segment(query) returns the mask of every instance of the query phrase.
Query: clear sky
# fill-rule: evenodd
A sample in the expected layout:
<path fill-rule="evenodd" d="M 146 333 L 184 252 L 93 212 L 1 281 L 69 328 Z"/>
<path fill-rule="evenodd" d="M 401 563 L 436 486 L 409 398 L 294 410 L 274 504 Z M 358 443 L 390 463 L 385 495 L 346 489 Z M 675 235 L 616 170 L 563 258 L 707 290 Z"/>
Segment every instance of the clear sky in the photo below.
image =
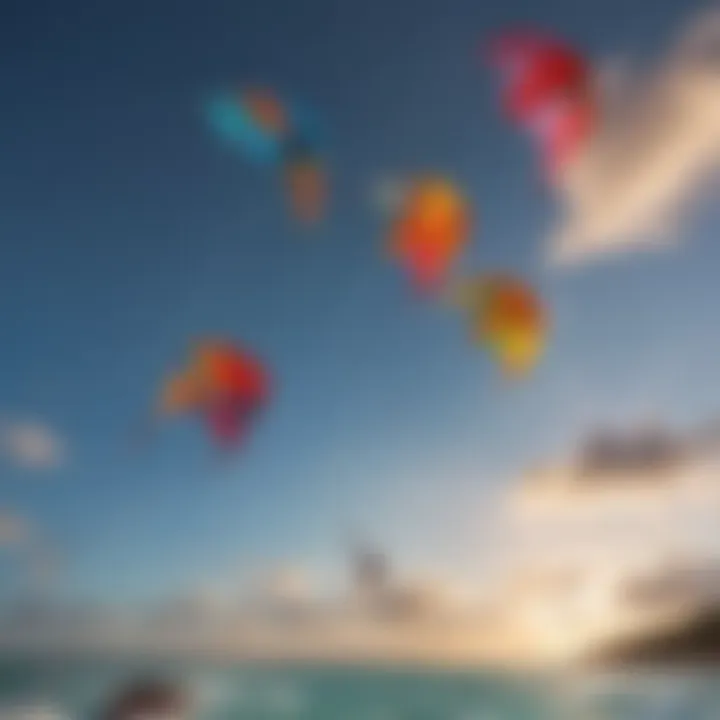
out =
<path fill-rule="evenodd" d="M 539 24 L 574 40 L 595 58 L 623 53 L 652 58 L 697 9 L 683 0 L 607 0 L 603 3 L 452 0 L 127 0 L 121 3 L 30 1 L 4 3 L 0 20 L 0 198 L 0 339 L 0 417 L 44 423 L 65 441 L 68 457 L 46 473 L 21 468 L 6 457 L 0 468 L 0 508 L 31 519 L 64 555 L 63 592 L 74 597 L 146 599 L 243 571 L 264 560 L 302 561 L 332 584 L 343 569 L 342 542 L 355 529 L 384 544 L 409 568 L 437 568 L 475 579 L 493 493 L 530 462 L 563 449 L 593 420 L 623 421 L 654 413 L 676 424 L 699 421 L 718 411 L 720 370 L 717 210 L 707 202 L 684 225 L 682 250 L 629 257 L 572 271 L 542 270 L 542 245 L 558 208 L 540 182 L 530 147 L 498 113 L 496 89 L 476 55 L 482 36 L 517 19 Z M 373 184 L 386 177 L 424 169 L 443 171 L 463 184 L 480 218 L 466 268 L 502 268 L 524 273 L 541 287 L 556 317 L 551 348 L 534 378 L 523 386 L 505 387 L 485 355 L 469 345 L 461 319 L 443 307 L 417 301 L 380 251 L 384 221 L 370 201 Z M 285 89 L 318 108 L 329 129 L 334 181 L 331 217 L 320 235 L 298 233 L 286 218 L 278 190 L 268 178 L 219 148 L 203 127 L 199 104 L 208 90 L 249 79 Z M 182 359 L 189 339 L 210 332 L 243 340 L 268 360 L 279 381 L 277 396 L 245 452 L 223 464 L 218 462 L 201 428 L 191 421 L 165 425 L 150 448 L 140 452 L 130 440 L 166 369 Z M 0 588 L 13 571 L 10 562 L 0 563 Z"/>

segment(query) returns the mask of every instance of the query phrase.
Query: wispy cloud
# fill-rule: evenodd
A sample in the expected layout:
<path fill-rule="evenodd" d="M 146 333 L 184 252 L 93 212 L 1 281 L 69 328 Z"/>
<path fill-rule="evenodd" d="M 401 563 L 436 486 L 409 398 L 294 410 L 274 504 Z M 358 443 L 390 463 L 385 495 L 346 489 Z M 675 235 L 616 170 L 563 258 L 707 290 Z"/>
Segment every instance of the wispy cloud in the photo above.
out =
<path fill-rule="evenodd" d="M 54 429 L 44 423 L 19 421 L 5 419 L 0 421 L 0 457 L 21 468 L 36 470 L 49 470 L 57 468 L 63 464 L 67 456 L 67 447 L 65 442 Z"/>
<path fill-rule="evenodd" d="M 677 223 L 703 184 L 720 169 L 720 9 L 698 18 L 685 32 L 676 46 L 651 72 L 615 78 L 614 87 L 604 95 L 601 127 L 587 150 L 568 171 L 560 189 L 565 206 L 560 226 L 551 240 L 550 260 L 557 264 L 579 263 L 603 255 L 648 247 L 674 244 Z"/>

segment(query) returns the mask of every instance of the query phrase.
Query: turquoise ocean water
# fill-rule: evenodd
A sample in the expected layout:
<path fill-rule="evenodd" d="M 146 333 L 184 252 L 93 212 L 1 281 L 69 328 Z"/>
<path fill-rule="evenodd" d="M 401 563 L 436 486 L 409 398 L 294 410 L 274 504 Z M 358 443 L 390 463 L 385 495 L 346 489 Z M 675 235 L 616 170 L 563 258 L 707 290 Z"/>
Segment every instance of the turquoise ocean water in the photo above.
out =
<path fill-rule="evenodd" d="M 357 669 L 333 667 L 300 668 L 284 667 L 185 665 L 122 665 L 105 663 L 0 661 L 0 720 L 17 720 L 19 709 L 41 708 L 67 720 L 92 720 L 108 697 L 129 681 L 150 677 L 182 682 L 195 698 L 197 720 L 552 720 L 720 720 L 720 673 L 673 675 L 642 675 L 626 672 L 611 677 L 527 676 L 470 672 Z"/>

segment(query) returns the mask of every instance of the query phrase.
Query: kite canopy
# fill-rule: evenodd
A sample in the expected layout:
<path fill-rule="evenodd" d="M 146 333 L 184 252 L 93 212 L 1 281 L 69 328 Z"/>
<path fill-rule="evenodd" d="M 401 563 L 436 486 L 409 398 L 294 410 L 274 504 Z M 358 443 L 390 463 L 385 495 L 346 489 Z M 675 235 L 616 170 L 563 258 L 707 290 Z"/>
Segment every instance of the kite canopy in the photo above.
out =
<path fill-rule="evenodd" d="M 506 275 L 497 274 L 480 276 L 462 284 L 457 293 L 457 298 L 469 314 L 473 339 L 478 343 L 486 346 L 497 361 L 505 374 L 510 377 L 521 377 L 526 375 L 536 366 L 545 348 L 548 325 L 545 309 L 540 298 L 530 286 L 520 279 Z"/>
<path fill-rule="evenodd" d="M 442 285 L 462 251 L 468 243 L 471 229 L 471 215 L 468 203 L 456 186 L 446 179 L 435 177 L 425 177 L 410 183 L 403 195 L 390 229 L 389 248 L 391 256 L 397 260 L 409 275 L 414 285 L 423 292 L 436 291 Z"/>
<path fill-rule="evenodd" d="M 159 413 L 164 416 L 191 413 L 197 413 L 205 419 L 209 431 L 217 443 L 224 445 L 235 445 L 243 440 L 252 419 L 270 400 L 270 381 L 268 373 L 264 366 L 258 359 L 226 342 L 202 342 L 194 350 L 185 369 L 170 376 L 162 390 L 159 405 Z"/>
<path fill-rule="evenodd" d="M 238 92 L 219 94 L 206 105 L 207 121 L 212 131 L 223 141 L 254 164 L 279 170 L 284 180 L 289 202 L 295 217 L 304 222 L 317 222 L 324 215 L 327 193 L 322 130 L 312 114 L 298 105 L 288 103 L 270 89 L 254 88 Z"/>
<path fill-rule="evenodd" d="M 160 407 L 161 413 L 169 415 L 192 411 L 199 407 L 202 401 L 202 391 L 194 376 L 185 371 L 173 375 L 166 381 L 161 394 Z"/>
<path fill-rule="evenodd" d="M 289 125 L 286 109 L 271 92 L 264 90 L 251 90 L 246 92 L 218 95 L 209 102 L 206 109 L 208 123 L 217 136 L 254 163 L 273 165 L 279 161 L 283 139 L 287 136 Z"/>
<path fill-rule="evenodd" d="M 490 43 L 489 53 L 490 63 L 499 71 L 502 84 L 502 102 L 510 120 L 526 130 L 537 142 L 546 171 L 552 180 L 570 162 L 589 137 L 594 127 L 596 111 L 590 69 L 584 57 L 565 43 L 535 31 L 516 31 L 503 34 Z"/>

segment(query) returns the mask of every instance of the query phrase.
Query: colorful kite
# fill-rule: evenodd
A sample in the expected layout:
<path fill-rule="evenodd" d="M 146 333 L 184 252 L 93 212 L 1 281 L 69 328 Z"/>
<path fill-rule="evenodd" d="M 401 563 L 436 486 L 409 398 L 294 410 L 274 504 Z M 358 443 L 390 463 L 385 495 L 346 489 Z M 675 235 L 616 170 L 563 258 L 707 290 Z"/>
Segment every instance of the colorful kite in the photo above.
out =
<path fill-rule="evenodd" d="M 509 118 L 536 139 L 548 177 L 553 180 L 575 156 L 589 138 L 595 126 L 596 106 L 590 69 L 586 61 L 578 52 L 561 42 L 537 32 L 529 31 L 518 31 L 504 34 L 490 44 L 490 62 L 499 70 L 503 87 L 502 101 Z"/>
<path fill-rule="evenodd" d="M 311 224 L 319 222 L 325 214 L 328 193 L 326 168 L 320 150 L 319 133 L 312 131 L 314 127 L 310 122 L 306 122 L 304 132 L 288 139 L 285 144 L 283 152 L 284 162 L 284 176 L 287 194 L 290 199 L 295 217 L 303 222 Z"/>
<path fill-rule="evenodd" d="M 192 413 L 199 414 L 206 422 L 209 432 L 217 443 L 223 446 L 237 446 L 244 440 L 252 421 L 268 402 L 270 397 L 270 379 L 267 370 L 260 361 L 248 353 L 240 350 L 227 342 L 204 342 L 196 347 L 186 368 L 174 374 L 166 381 L 160 396 L 158 411 L 161 416 L 169 416 Z"/>
<path fill-rule="evenodd" d="M 250 89 L 238 93 L 218 95 L 206 106 L 206 114 L 210 127 L 221 140 L 255 164 L 269 167 L 279 171 L 284 181 L 290 205 L 296 218 L 304 222 L 315 223 L 324 217 L 327 198 L 327 177 L 323 149 L 323 134 L 315 118 L 300 106 L 288 104 L 275 93 L 266 89 Z"/>
<path fill-rule="evenodd" d="M 522 280 L 506 275 L 497 274 L 481 276 L 461 284 L 456 291 L 455 298 L 468 312 L 474 341 L 487 347 L 508 377 L 518 378 L 527 375 L 537 364 L 544 351 L 548 329 L 548 321 L 542 301 L 532 288 Z"/>
<path fill-rule="evenodd" d="M 432 292 L 440 289 L 469 240 L 471 229 L 471 212 L 467 201 L 455 185 L 441 177 L 425 177 L 412 182 L 404 191 L 400 200 L 390 229 L 389 246 L 390 255 L 399 262 L 409 275 L 414 285 L 423 292 Z"/>

